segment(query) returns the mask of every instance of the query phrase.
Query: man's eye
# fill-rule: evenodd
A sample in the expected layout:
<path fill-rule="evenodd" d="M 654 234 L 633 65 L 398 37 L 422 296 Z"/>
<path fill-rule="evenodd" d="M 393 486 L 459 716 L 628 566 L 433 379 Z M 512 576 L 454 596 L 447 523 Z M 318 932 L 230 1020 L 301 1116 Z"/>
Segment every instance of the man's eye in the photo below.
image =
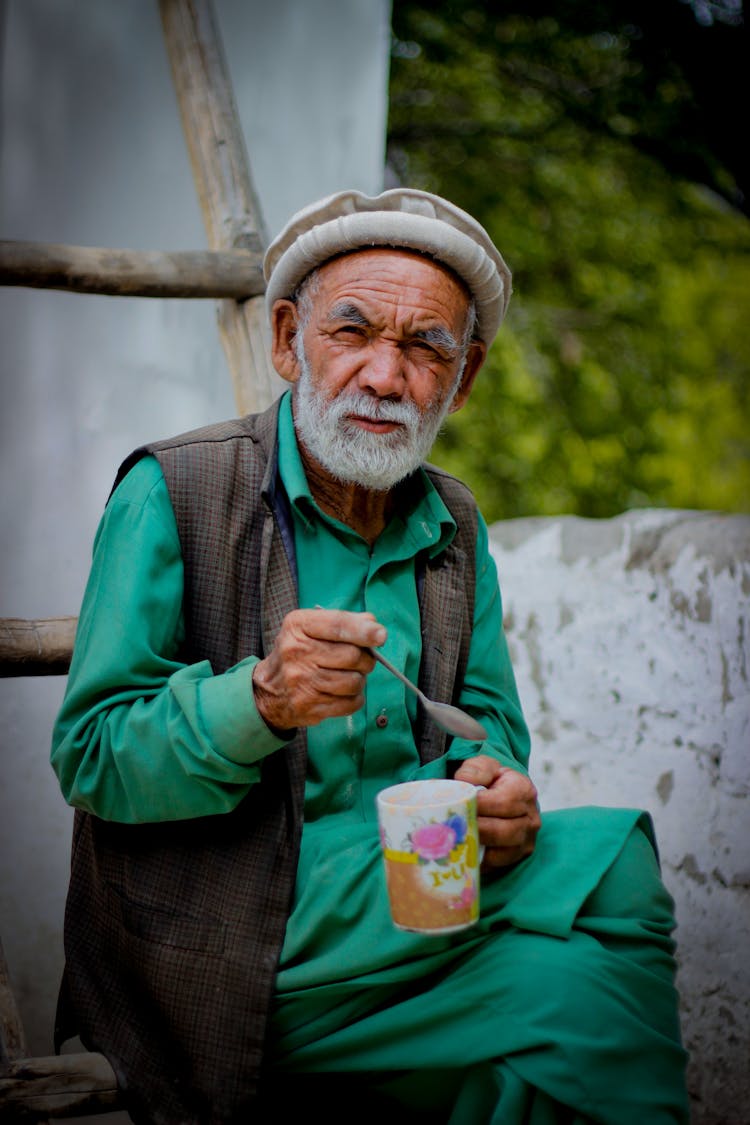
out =
<path fill-rule="evenodd" d="M 364 330 L 361 326 L 355 325 L 342 325 L 337 330 L 338 334 L 361 336 L 364 334 Z"/>
<path fill-rule="evenodd" d="M 416 340 L 410 344 L 411 350 L 423 357 L 438 360 L 443 360 L 446 358 L 432 345 L 424 341 Z"/>

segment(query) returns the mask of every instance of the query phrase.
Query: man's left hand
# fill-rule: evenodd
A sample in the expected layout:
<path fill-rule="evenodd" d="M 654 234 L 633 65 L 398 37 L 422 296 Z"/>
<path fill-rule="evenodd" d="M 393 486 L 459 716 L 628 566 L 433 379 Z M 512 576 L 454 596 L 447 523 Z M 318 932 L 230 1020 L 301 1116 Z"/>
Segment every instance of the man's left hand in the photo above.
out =
<path fill-rule="evenodd" d="M 528 777 L 486 755 L 477 755 L 464 761 L 454 775 L 455 779 L 486 787 L 477 793 L 479 840 L 486 847 L 481 871 L 486 872 L 511 865 L 532 854 L 541 822 L 537 804 L 537 790 Z"/>

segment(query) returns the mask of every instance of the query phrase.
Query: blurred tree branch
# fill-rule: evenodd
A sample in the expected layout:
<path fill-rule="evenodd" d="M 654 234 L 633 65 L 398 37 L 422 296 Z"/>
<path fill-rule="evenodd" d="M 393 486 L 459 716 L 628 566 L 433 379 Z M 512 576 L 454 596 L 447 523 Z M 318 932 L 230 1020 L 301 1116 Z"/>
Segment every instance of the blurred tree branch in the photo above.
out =
<path fill-rule="evenodd" d="M 494 77 L 503 81 L 509 100 L 503 124 L 512 131 L 513 109 L 536 92 L 557 103 L 558 111 L 596 133 L 619 138 L 660 163 L 671 174 L 706 185 L 745 215 L 750 205 L 750 150 L 738 125 L 746 113 L 748 40 L 740 3 L 689 3 L 684 0 L 528 0 L 522 3 L 511 0 L 432 0 L 428 3 L 394 0 L 393 23 L 397 54 L 402 58 L 421 50 L 438 65 L 459 64 L 468 39 L 494 53 Z M 444 135 L 464 136 L 469 118 L 453 113 L 439 123 Z M 414 137 L 408 124 L 396 115 L 390 135 L 393 145 Z M 477 139 L 495 134 L 503 125 L 479 119 L 472 130 Z M 455 98 L 455 90 L 444 90 L 444 99 Z"/>

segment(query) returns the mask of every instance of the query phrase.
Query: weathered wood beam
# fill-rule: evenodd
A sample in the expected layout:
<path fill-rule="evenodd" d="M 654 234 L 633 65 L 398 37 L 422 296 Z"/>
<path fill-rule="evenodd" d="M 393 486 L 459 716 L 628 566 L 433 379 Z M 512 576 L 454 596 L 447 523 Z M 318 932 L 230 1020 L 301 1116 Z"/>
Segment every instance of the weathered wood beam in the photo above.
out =
<path fill-rule="evenodd" d="M 216 250 L 247 248 L 259 239 L 263 247 L 267 242 L 261 211 L 252 179 L 226 61 L 211 0 L 159 0 L 164 36 L 192 168 L 210 248 Z M 263 298 L 255 297 L 243 302 L 223 301 L 219 310 L 219 331 L 233 381 L 236 403 L 241 414 L 265 408 L 277 397 L 284 384 L 273 369 L 270 358 L 269 341 Z"/>
<path fill-rule="evenodd" d="M 59 1118 L 112 1111 L 122 1107 L 122 1099 L 112 1067 L 103 1055 L 96 1053 L 77 1053 L 68 1055 L 19 1059 L 0 1067 L 0 1121 L 14 1122 L 37 1121 L 41 1118 Z"/>
<path fill-rule="evenodd" d="M 257 248 L 219 251 L 162 252 L 86 247 L 25 241 L 0 241 L 0 285 L 62 290 L 79 293 L 158 298 L 228 298 L 242 300 L 262 294 L 266 288 L 262 273 L 262 252 L 256 237 Z"/>
<path fill-rule="evenodd" d="M 0 619 L 0 677 L 10 677 L 65 674 L 69 669 L 78 618 L 69 616 L 65 617 L 32 620 L 10 618 Z"/>
<path fill-rule="evenodd" d="M 0 1065 L 5 1065 L 27 1054 L 28 1050 L 22 1023 L 10 982 L 9 972 L 2 945 L 0 940 Z"/>

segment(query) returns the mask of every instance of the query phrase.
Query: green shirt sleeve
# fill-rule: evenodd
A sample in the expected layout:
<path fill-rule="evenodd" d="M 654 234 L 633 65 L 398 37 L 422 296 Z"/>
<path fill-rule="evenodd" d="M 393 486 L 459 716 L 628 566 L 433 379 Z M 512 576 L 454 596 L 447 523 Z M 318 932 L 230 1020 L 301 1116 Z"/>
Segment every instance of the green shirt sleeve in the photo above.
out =
<path fill-rule="evenodd" d="M 119 485 L 106 508 L 95 539 L 92 566 L 79 618 L 74 654 L 64 701 L 53 732 L 52 763 L 67 801 L 104 819 L 130 823 L 183 819 L 231 811 L 259 778 L 259 760 L 285 743 L 265 725 L 255 706 L 251 682 L 252 668 L 258 658 L 251 655 L 223 674 L 215 675 L 208 661 L 186 666 L 176 658 L 185 632 L 182 613 L 183 567 L 178 534 L 166 484 L 157 461 L 149 456 L 139 461 Z"/>
<path fill-rule="evenodd" d="M 479 515 L 476 550 L 476 583 L 474 625 L 465 682 L 459 698 L 459 705 L 480 720 L 488 731 L 488 739 L 482 743 L 453 739 L 447 757 L 455 761 L 480 753 L 491 755 L 522 772 L 527 772 L 530 750 L 529 733 L 522 711 L 503 626 L 502 600 L 495 563 L 489 551 L 487 525 Z"/>

